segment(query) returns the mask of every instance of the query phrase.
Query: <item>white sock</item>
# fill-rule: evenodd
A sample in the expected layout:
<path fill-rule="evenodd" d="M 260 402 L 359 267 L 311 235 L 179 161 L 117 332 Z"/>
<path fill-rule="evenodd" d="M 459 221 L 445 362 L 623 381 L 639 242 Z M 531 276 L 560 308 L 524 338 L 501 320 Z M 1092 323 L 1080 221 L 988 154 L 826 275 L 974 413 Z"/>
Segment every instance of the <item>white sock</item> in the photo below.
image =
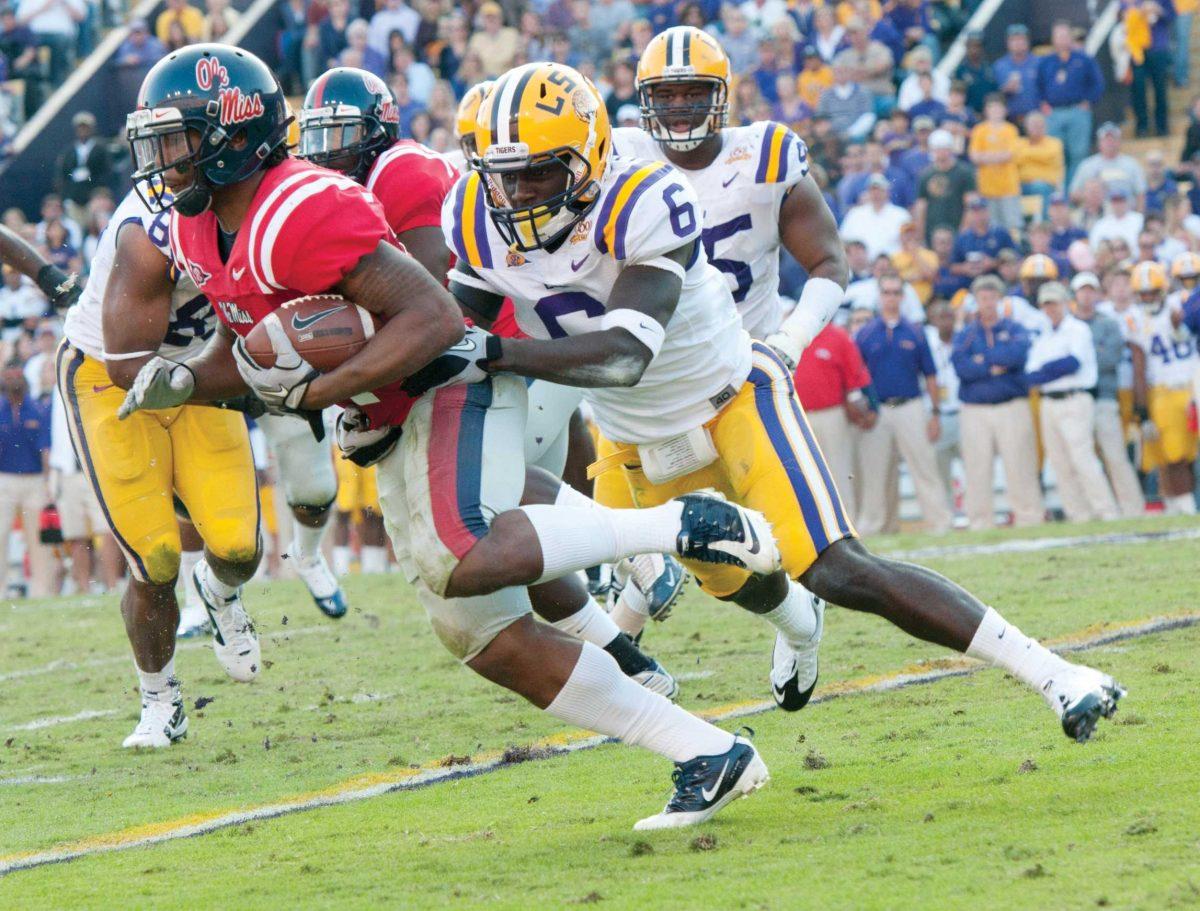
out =
<path fill-rule="evenodd" d="M 554 627 L 567 634 L 603 648 L 610 643 L 620 634 L 621 630 L 611 617 L 599 605 L 590 594 L 583 606 L 575 613 L 563 619 L 552 623 Z"/>
<path fill-rule="evenodd" d="M 335 545 L 332 550 L 333 566 L 333 571 L 335 575 L 339 577 L 348 575 L 350 568 L 352 553 L 350 547 L 343 545 Z"/>
<path fill-rule="evenodd" d="M 302 562 L 308 562 L 316 558 L 320 555 L 321 542 L 325 532 L 325 524 L 318 528 L 310 528 L 297 521 L 293 523 L 294 527 L 293 539 L 289 549 L 289 554 L 292 558 Z"/>
<path fill-rule="evenodd" d="M 624 675 L 614 659 L 599 647 L 585 641 L 578 661 L 565 685 L 545 711 L 555 717 L 579 727 L 616 737 L 629 744 L 643 747 L 679 763 L 703 755 L 716 755 L 727 751 L 734 745 L 732 735 L 687 712 L 660 695 L 648 691 Z"/>
<path fill-rule="evenodd" d="M 1003 669 L 1033 688 L 1041 691 L 1044 683 L 1068 663 L 1006 621 L 997 611 L 989 607 L 966 652 L 968 656 L 976 658 Z"/>
<path fill-rule="evenodd" d="M 179 689 L 179 681 L 175 678 L 174 667 L 174 655 L 159 672 L 151 672 L 136 668 L 142 693 L 149 697 L 165 698 L 173 695 L 171 691 Z"/>
<path fill-rule="evenodd" d="M 812 606 L 811 594 L 799 583 L 789 580 L 788 590 L 784 599 L 779 606 L 767 613 L 760 615 L 781 633 L 791 647 L 798 649 L 808 644 L 816 632 L 817 616 Z"/>
<path fill-rule="evenodd" d="M 192 582 L 194 569 L 203 556 L 203 551 L 183 551 L 180 556 L 180 565 L 179 578 L 182 582 L 186 606 L 191 610 L 203 612 L 203 606 L 195 586 Z M 267 563 L 264 559 L 262 563 Z"/>
<path fill-rule="evenodd" d="M 591 508 L 597 505 L 593 500 L 564 482 L 560 484 L 554 506 L 565 506 Z"/>
<path fill-rule="evenodd" d="M 1164 498 L 1164 503 L 1167 514 L 1174 515 L 1196 515 L 1196 509 L 1195 500 L 1192 493 L 1183 494 Z"/>
<path fill-rule="evenodd" d="M 636 637 L 644 628 L 649 618 L 649 608 L 647 600 L 644 594 L 632 581 L 628 581 L 622 589 L 612 610 L 611 617 L 619 629 L 632 637 Z"/>
<path fill-rule="evenodd" d="M 380 546 L 371 546 L 363 545 L 361 555 L 361 571 L 366 574 L 386 573 L 387 563 L 387 553 L 385 548 Z"/>
<path fill-rule="evenodd" d="M 674 501 L 645 510 L 611 509 L 594 505 L 590 508 L 563 506 L 532 505 L 522 507 L 538 535 L 543 557 L 542 581 L 551 580 L 567 573 L 641 553 L 658 552 L 674 553 L 681 526 L 682 503 Z"/>
<path fill-rule="evenodd" d="M 212 594 L 223 600 L 227 600 L 233 597 L 238 593 L 240 586 L 232 586 L 219 579 L 205 560 L 201 570 L 202 578 Z"/>

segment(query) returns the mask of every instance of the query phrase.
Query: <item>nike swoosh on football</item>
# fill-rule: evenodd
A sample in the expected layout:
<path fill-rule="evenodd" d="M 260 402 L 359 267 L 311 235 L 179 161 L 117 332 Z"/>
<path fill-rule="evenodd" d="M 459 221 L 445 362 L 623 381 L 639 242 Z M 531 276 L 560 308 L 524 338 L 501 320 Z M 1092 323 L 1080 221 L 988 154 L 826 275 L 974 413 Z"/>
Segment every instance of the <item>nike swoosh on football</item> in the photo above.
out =
<path fill-rule="evenodd" d="M 323 319 L 333 314 L 341 311 L 345 309 L 345 305 L 339 305 L 316 313 L 306 317 L 301 317 L 297 314 L 292 316 L 292 326 L 294 330 L 301 331 L 308 328 Z"/>
<path fill-rule="evenodd" d="M 719 790 L 724 775 L 729 765 L 729 760 L 727 759 L 718 776 L 716 785 L 710 790 L 705 788 L 701 788 L 701 796 L 707 802 L 711 802 Z"/>
<path fill-rule="evenodd" d="M 726 188 L 737 178 L 738 174 L 735 173 L 732 177 L 722 183 L 722 187 Z"/>
<path fill-rule="evenodd" d="M 584 264 L 589 257 L 590 253 L 577 262 L 572 259 L 571 265 L 572 271 L 578 271 Z"/>

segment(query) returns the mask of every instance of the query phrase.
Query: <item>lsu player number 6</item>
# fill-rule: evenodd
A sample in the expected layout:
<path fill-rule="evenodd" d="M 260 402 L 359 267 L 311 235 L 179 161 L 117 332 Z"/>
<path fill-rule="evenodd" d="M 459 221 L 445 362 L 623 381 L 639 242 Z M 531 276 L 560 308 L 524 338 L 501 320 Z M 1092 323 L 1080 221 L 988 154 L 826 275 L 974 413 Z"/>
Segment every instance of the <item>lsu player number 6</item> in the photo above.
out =
<path fill-rule="evenodd" d="M 622 483 L 596 489 L 599 502 L 654 507 L 688 491 L 711 487 L 767 516 L 778 540 L 784 571 L 756 578 L 735 566 L 689 564 L 706 591 L 764 616 L 777 630 L 770 684 L 783 708 L 802 708 L 815 686 L 822 613 L 797 580 L 821 599 L 883 616 L 913 635 L 995 662 L 1044 694 L 1070 737 L 1086 740 L 1100 716 L 1112 715 L 1121 691 L 1108 675 L 1057 658 L 955 584 L 928 570 L 873 555 L 856 539 L 794 393 L 789 371 L 774 351 L 744 333 L 728 284 L 705 256 L 698 199 L 685 177 L 668 163 L 612 156 L 610 124 L 595 87 L 577 72 L 561 64 L 529 64 L 501 75 L 480 109 L 476 124 L 478 156 L 447 199 L 442 225 L 458 259 L 449 286 L 466 311 L 487 323 L 509 296 L 526 339 L 482 339 L 472 365 L 493 374 L 511 373 L 584 388 L 601 433 L 599 469 L 611 467 Z M 843 256 L 836 254 L 828 282 L 837 287 L 846 280 Z M 679 777 L 681 792 L 696 784 L 698 772 L 685 767 Z M 836 233 L 817 242 L 836 251 Z M 444 375 L 446 367 L 433 363 L 430 378 Z M 824 315 L 806 317 L 823 326 Z"/>

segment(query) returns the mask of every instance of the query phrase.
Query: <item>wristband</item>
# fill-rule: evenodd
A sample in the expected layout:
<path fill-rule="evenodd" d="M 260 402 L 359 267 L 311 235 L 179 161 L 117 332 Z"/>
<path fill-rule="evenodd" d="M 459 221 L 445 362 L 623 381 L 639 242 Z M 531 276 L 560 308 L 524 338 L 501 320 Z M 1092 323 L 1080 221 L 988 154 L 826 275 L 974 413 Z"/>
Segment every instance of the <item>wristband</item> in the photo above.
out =
<path fill-rule="evenodd" d="M 600 324 L 602 330 L 617 328 L 624 329 L 651 351 L 652 357 L 657 356 L 665 339 L 665 328 L 654 318 L 644 313 L 627 308 L 618 308 L 605 313 Z"/>
<path fill-rule="evenodd" d="M 830 279 L 819 277 L 811 277 L 806 281 L 796 306 L 779 329 L 794 338 L 801 350 L 805 349 L 829 322 L 841 306 L 845 298 L 845 292 L 841 285 Z"/>
<path fill-rule="evenodd" d="M 69 276 L 52 263 L 47 263 L 39 269 L 36 282 L 41 291 L 49 298 L 53 299 L 57 297 L 60 292 L 60 287 L 68 280 Z"/>
<path fill-rule="evenodd" d="M 493 364 L 503 358 L 502 337 L 498 335 L 492 334 L 487 337 L 485 344 L 485 356 L 480 365 L 484 371 L 490 374 L 497 371 Z"/>

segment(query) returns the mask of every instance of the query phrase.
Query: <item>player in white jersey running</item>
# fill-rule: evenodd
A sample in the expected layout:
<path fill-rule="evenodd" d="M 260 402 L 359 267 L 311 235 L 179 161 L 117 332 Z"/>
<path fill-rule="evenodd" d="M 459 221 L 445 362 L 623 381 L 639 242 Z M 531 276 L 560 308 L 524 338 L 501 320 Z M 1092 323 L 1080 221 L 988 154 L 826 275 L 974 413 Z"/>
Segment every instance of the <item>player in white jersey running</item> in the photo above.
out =
<path fill-rule="evenodd" d="M 180 569 L 180 535 L 173 499 L 180 500 L 205 543 L 205 554 L 184 584 L 196 590 L 212 624 L 216 655 L 233 680 L 251 681 L 262 664 L 257 636 L 241 601 L 241 585 L 254 574 L 260 558 L 257 493 L 246 427 L 241 413 L 209 406 L 190 405 L 119 421 L 116 413 L 141 365 L 156 355 L 182 357 L 200 350 L 215 329 L 212 308 L 187 275 L 176 271 L 169 262 L 165 213 L 152 213 L 135 189 L 120 203 L 100 241 L 83 296 L 67 313 L 58 360 L 58 386 L 67 410 L 73 445 L 132 573 L 121 605 L 139 676 L 143 712 L 124 747 L 164 747 L 186 735 L 188 724 L 173 660 L 179 618 L 174 586 Z"/>
<path fill-rule="evenodd" d="M 468 313 L 488 322 L 510 296 L 527 339 L 501 339 L 472 328 L 476 354 L 448 353 L 441 361 L 469 361 L 469 369 L 539 378 L 584 388 L 601 433 L 597 471 L 613 468 L 625 487 L 597 497 L 603 505 L 651 507 L 687 491 L 710 487 L 765 514 L 779 543 L 784 571 L 756 580 L 735 566 L 690 565 L 706 591 L 763 615 L 778 630 L 771 686 L 783 708 L 802 708 L 814 687 L 822 617 L 795 579 L 819 596 L 853 609 L 880 614 L 914 635 L 996 663 L 1041 692 L 1071 738 L 1087 739 L 1099 718 L 1111 715 L 1122 692 L 1109 676 L 1056 657 L 962 589 L 928 570 L 872 555 L 858 542 L 792 389 L 790 372 L 775 353 L 745 334 L 727 284 L 704 257 L 697 198 L 681 173 L 666 163 L 613 158 L 609 122 L 595 87 L 577 72 L 561 64 L 529 64 L 503 74 L 483 104 L 476 121 L 477 169 L 459 180 L 444 209 L 443 229 L 459 260 L 451 274 L 450 288 Z M 846 267 L 831 216 L 810 180 L 798 185 L 811 242 L 825 251 L 830 286 L 846 282 Z M 694 795 L 708 779 L 685 763 L 679 776 L 680 792 L 653 826 L 675 813 L 683 791 Z M 835 308 L 802 301 L 822 312 L 800 316 L 801 325 L 820 325 Z M 444 376 L 449 365 L 436 362 L 412 379 Z"/>

